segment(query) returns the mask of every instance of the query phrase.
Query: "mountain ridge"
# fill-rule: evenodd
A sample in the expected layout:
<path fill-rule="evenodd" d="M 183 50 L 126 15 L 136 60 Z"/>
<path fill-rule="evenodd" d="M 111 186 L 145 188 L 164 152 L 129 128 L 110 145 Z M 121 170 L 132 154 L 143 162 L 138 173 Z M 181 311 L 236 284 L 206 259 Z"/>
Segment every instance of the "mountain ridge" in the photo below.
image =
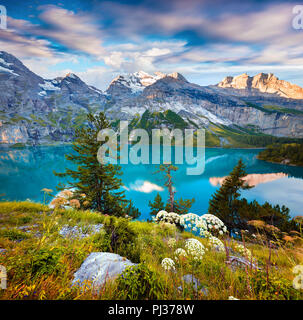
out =
<path fill-rule="evenodd" d="M 74 130 L 84 124 L 88 112 L 94 113 L 103 111 L 111 121 L 140 119 L 147 110 L 150 117 L 169 110 L 176 114 L 175 118 L 181 117 L 190 129 L 205 128 L 210 135 L 215 135 L 222 142 L 218 132 L 226 129 L 240 132 L 252 132 L 251 127 L 259 134 L 299 138 L 303 138 L 303 99 L 293 99 L 282 97 L 268 89 L 262 87 L 261 82 L 281 84 L 273 74 L 260 76 L 258 80 L 250 79 L 248 75 L 239 79 L 227 78 L 217 85 L 201 86 L 190 82 L 178 72 L 167 74 L 157 72 L 151 75 L 143 71 L 121 75 L 112 80 L 105 92 L 85 83 L 75 73 L 70 73 L 63 77 L 57 77 L 53 79 L 44 79 L 32 72 L 11 54 L 0 51 L 0 88 L 2 93 L 0 97 L 0 143 L 5 144 L 23 143 L 28 144 L 43 144 L 67 142 L 73 141 Z M 165 115 L 157 118 L 156 125 L 161 127 L 160 119 L 165 119 Z M 252 87 L 258 85 L 264 92 Z M 238 88 L 240 82 L 243 89 Z M 286 81 L 282 84 L 287 87 Z"/>
<path fill-rule="evenodd" d="M 225 88 L 244 89 L 250 90 L 254 89 L 258 90 L 262 93 L 276 94 L 280 96 L 285 98 L 298 99 L 303 99 L 303 90 L 300 86 L 296 85 L 284 80 L 281 80 L 272 73 L 260 73 L 252 77 L 248 76 L 249 75 L 245 73 L 234 77 L 230 76 L 225 77 L 222 81 L 217 84 L 218 87 Z"/>

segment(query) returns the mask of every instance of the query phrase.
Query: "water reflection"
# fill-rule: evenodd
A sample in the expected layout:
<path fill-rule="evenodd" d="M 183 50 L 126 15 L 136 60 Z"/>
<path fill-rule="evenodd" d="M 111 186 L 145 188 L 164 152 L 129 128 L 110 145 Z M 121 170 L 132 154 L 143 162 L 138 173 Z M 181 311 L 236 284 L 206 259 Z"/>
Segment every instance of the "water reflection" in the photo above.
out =
<path fill-rule="evenodd" d="M 280 173 L 257 174 L 249 174 L 241 180 L 244 180 L 247 184 L 248 185 L 253 187 L 258 185 L 262 183 L 266 183 L 274 181 L 283 178 L 288 177 L 288 175 L 284 173 L 280 172 Z M 211 185 L 215 186 L 222 185 L 226 178 L 227 177 L 212 177 L 208 179 L 210 180 Z"/>

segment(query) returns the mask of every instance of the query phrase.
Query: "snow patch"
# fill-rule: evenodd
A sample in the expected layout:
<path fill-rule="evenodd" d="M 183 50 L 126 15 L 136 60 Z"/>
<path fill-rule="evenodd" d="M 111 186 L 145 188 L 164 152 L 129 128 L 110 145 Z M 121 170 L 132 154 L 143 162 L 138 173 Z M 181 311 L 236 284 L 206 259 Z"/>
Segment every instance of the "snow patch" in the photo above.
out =
<path fill-rule="evenodd" d="M 141 116 L 146 110 L 145 108 L 141 107 L 123 107 L 122 106 L 121 111 L 129 114 L 133 116 L 137 114 L 139 114 Z"/>
<path fill-rule="evenodd" d="M 3 72 L 8 73 L 18 76 L 20 75 L 15 73 L 14 74 L 13 70 L 3 67 L 0 66 L 0 72 Z"/>
<path fill-rule="evenodd" d="M 43 91 L 56 91 L 60 90 L 60 87 L 55 86 L 54 84 L 57 84 L 57 81 L 55 80 L 51 81 L 47 80 L 45 80 L 43 84 L 39 84 L 39 86 L 43 89 L 45 90 Z"/>
<path fill-rule="evenodd" d="M 0 58 L 0 63 L 8 67 L 12 65 L 13 65 L 13 63 L 9 63 L 4 60 L 5 59 Z"/>
<path fill-rule="evenodd" d="M 95 88 L 91 86 L 89 86 L 89 88 L 99 94 L 102 94 L 102 91 L 97 89 L 98 88 Z"/>
<path fill-rule="evenodd" d="M 42 91 L 37 94 L 40 96 L 45 96 L 47 94 L 46 91 Z"/>

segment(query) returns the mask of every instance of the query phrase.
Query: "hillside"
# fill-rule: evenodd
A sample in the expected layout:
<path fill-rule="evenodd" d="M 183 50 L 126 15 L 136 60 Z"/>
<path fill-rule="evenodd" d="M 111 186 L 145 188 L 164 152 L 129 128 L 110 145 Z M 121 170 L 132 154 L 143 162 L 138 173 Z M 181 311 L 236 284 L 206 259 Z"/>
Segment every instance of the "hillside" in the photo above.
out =
<path fill-rule="evenodd" d="M 303 255 L 298 236 L 299 244 L 282 243 L 273 250 L 257 243 L 251 235 L 245 235 L 246 243 L 228 239 L 228 256 L 223 245 L 223 238 L 210 242 L 205 238 L 198 237 L 189 232 L 181 231 L 172 224 L 132 221 L 121 218 L 116 218 L 89 211 L 51 209 L 44 205 L 27 202 L 1 202 L 0 207 L 1 228 L 0 233 L 0 264 L 7 268 L 7 290 L 0 290 L 0 299 L 57 299 L 61 300 L 72 299 L 78 300 L 87 299 L 160 299 L 164 300 L 179 299 L 219 300 L 236 299 L 266 299 L 283 300 L 302 299 L 302 291 L 294 289 L 292 283 L 295 276 L 292 271 L 295 265 L 302 263 Z M 96 280 L 105 279 L 101 269 L 109 264 L 110 257 L 114 257 L 113 266 L 108 271 L 107 282 L 87 281 L 85 285 L 81 282 L 72 282 L 81 276 L 82 269 L 86 266 L 85 274 L 88 275 L 100 266 Z M 246 267 L 250 264 L 245 258 L 252 253 L 253 266 Z M 115 244 L 109 240 L 115 229 Z M 119 270 L 115 277 L 111 277 L 113 270 Z M 87 264 L 91 258 L 95 257 L 94 264 Z M 204 259 L 196 259 L 196 253 Z M 191 253 L 184 257 L 185 250 Z M 133 266 L 125 270 L 125 265 Z M 192 243 L 189 248 L 186 243 Z"/>

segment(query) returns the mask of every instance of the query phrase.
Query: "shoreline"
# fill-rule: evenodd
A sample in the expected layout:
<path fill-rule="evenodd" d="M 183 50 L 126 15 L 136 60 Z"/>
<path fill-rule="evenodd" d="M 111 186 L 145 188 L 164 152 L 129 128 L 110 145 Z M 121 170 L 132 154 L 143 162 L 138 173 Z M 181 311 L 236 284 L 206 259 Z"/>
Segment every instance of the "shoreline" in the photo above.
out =
<path fill-rule="evenodd" d="M 287 164 L 279 162 L 271 161 L 269 160 L 259 159 L 257 155 L 257 158 L 258 160 L 270 163 L 281 165 L 293 167 L 303 168 L 303 165 L 299 165 L 288 163 L 290 164 Z"/>
<path fill-rule="evenodd" d="M 15 144 L 0 144 L 0 151 L 3 150 L 13 150 L 30 148 L 37 147 L 60 147 L 71 146 L 72 144 L 72 142 L 65 142 L 67 143 L 49 144 L 29 145 L 15 146 Z M 236 150 L 263 150 L 267 148 L 265 147 L 223 147 L 219 146 L 217 147 L 209 146 L 205 146 L 205 149 L 218 149 L 227 150 L 231 149 Z"/>

